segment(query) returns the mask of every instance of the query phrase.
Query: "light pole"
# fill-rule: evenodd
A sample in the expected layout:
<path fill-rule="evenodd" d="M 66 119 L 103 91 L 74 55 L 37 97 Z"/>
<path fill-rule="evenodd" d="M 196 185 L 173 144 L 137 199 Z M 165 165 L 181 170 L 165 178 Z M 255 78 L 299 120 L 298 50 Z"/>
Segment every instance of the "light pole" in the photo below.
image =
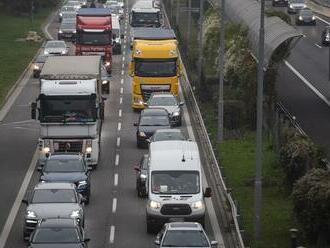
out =
<path fill-rule="evenodd" d="M 220 33 L 219 64 L 219 89 L 218 110 L 218 121 L 217 138 L 217 142 L 219 143 L 223 142 L 223 140 L 224 126 L 223 128 L 224 110 L 223 88 L 224 80 L 224 64 L 225 42 L 225 0 L 222 0 L 221 3 L 220 16 L 221 20 L 220 27 Z"/>
<path fill-rule="evenodd" d="M 198 79 L 197 86 L 199 86 L 201 85 L 202 76 L 202 72 L 203 54 L 203 30 L 204 8 L 204 0 L 200 0 L 200 7 L 199 12 L 200 10 L 199 25 L 199 50 L 198 48 L 199 54 L 198 71 Z M 200 87 L 196 87 L 198 88 Z"/>
<path fill-rule="evenodd" d="M 264 38 L 265 34 L 264 27 L 264 22 L 265 0 L 260 0 L 261 7 L 260 12 L 259 42 L 258 62 L 257 93 L 257 120 L 256 151 L 256 161 L 255 184 L 254 209 L 254 214 L 255 236 L 255 240 L 259 241 L 261 237 L 261 219 L 262 197 L 262 134 L 263 112 L 263 90 L 264 68 Z"/>
<path fill-rule="evenodd" d="M 190 11 L 191 7 L 191 0 L 188 0 L 188 10 L 189 8 L 188 14 L 187 35 L 187 41 L 186 39 L 187 44 L 189 44 L 191 35 L 191 9 Z M 187 52 L 188 54 L 188 51 Z"/>

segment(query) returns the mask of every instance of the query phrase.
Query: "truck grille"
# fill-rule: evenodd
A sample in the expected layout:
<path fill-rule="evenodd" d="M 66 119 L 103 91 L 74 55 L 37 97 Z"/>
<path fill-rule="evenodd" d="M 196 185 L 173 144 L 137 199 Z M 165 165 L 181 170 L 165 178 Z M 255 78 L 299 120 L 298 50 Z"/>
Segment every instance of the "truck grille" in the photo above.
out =
<path fill-rule="evenodd" d="M 164 204 L 161 209 L 161 214 L 166 215 L 190 215 L 191 213 L 191 209 L 189 205 L 187 204 Z"/>
<path fill-rule="evenodd" d="M 83 141 L 54 141 L 54 151 L 57 152 L 73 152 L 77 153 L 82 152 L 83 145 Z"/>

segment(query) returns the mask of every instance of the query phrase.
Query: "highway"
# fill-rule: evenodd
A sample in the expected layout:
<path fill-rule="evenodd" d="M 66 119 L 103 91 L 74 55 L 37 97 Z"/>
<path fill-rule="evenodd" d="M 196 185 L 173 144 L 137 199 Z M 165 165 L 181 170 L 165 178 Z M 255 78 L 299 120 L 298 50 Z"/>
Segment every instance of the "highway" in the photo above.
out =
<path fill-rule="evenodd" d="M 130 105 L 131 97 L 131 80 L 127 73 L 127 63 L 130 57 L 129 40 L 129 26 L 126 19 L 123 28 L 125 36 L 122 55 L 114 55 L 110 94 L 106 96 L 105 119 L 102 132 L 101 149 L 101 161 L 96 170 L 92 172 L 91 199 L 90 204 L 85 207 L 86 215 L 86 236 L 91 238 L 89 247 L 101 248 L 108 247 L 154 247 L 153 241 L 156 236 L 147 234 L 145 219 L 145 208 L 146 200 L 138 198 L 135 189 L 135 172 L 132 167 L 137 164 L 141 157 L 148 150 L 136 149 L 135 129 L 132 124 L 138 119 L 138 113 L 133 112 Z M 5 200 L 0 201 L 0 248 L 25 247 L 22 236 L 25 205 L 20 204 L 26 190 L 31 190 L 38 181 L 38 173 L 35 168 L 36 158 L 35 154 L 39 131 L 39 123 L 30 119 L 30 104 L 37 97 L 39 89 L 39 83 L 37 79 L 32 79 L 31 70 L 21 83 L 21 91 L 15 100 L 12 106 L 5 106 L 2 114 L 8 113 L 0 123 L 0 154 L 2 158 L 0 178 L 0 193 Z M 47 28 L 51 36 L 56 37 L 58 25 L 55 17 Z M 212 241 L 214 236 L 221 237 L 221 233 L 213 233 L 209 219 L 207 219 L 206 229 Z M 212 218 L 212 226 L 217 226 L 216 219 Z M 184 133 L 188 136 L 188 129 L 183 126 Z M 223 247 L 220 242 L 219 247 Z"/>

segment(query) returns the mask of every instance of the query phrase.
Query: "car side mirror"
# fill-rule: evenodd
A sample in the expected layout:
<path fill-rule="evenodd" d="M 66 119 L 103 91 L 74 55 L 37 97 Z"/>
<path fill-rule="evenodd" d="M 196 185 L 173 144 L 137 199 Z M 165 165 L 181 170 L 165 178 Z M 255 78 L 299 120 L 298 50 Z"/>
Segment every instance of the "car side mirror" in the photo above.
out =
<path fill-rule="evenodd" d="M 134 165 L 134 169 L 136 172 L 140 172 L 141 170 L 139 166 L 137 164 L 135 167 Z"/>
<path fill-rule="evenodd" d="M 216 241 L 211 241 L 211 246 L 214 247 L 218 245 L 218 242 Z"/>
<path fill-rule="evenodd" d="M 154 244 L 158 246 L 160 245 L 160 241 L 161 240 L 157 239 L 155 241 L 154 239 Z"/>
<path fill-rule="evenodd" d="M 90 240 L 90 238 L 86 238 L 85 237 L 84 242 L 89 242 Z"/>
<path fill-rule="evenodd" d="M 122 33 L 120 36 L 121 39 L 124 39 L 124 35 Z"/>
<path fill-rule="evenodd" d="M 138 123 L 136 122 L 135 121 L 133 125 L 135 126 L 138 126 Z"/>
<path fill-rule="evenodd" d="M 205 190 L 204 195 L 205 198 L 207 198 L 211 197 L 212 193 L 212 189 L 209 187 L 208 186 Z"/>
<path fill-rule="evenodd" d="M 143 104 L 146 108 L 147 107 L 150 105 L 146 102 L 143 102 Z"/>
<path fill-rule="evenodd" d="M 88 172 L 93 170 L 93 167 L 89 166 L 88 165 L 87 170 Z"/>
<path fill-rule="evenodd" d="M 184 102 L 180 102 L 179 105 L 179 106 L 183 106 L 184 104 Z"/>
<path fill-rule="evenodd" d="M 149 139 L 144 140 L 149 144 L 151 143 L 151 140 Z"/>
<path fill-rule="evenodd" d="M 38 166 L 37 169 L 38 172 L 42 172 L 43 167 L 42 166 Z"/>
<path fill-rule="evenodd" d="M 28 200 L 27 199 L 23 199 L 22 202 L 23 203 L 27 205 L 28 205 Z"/>
<path fill-rule="evenodd" d="M 32 102 L 31 105 L 31 119 L 32 119 L 36 120 L 37 116 L 37 103 L 36 102 Z"/>

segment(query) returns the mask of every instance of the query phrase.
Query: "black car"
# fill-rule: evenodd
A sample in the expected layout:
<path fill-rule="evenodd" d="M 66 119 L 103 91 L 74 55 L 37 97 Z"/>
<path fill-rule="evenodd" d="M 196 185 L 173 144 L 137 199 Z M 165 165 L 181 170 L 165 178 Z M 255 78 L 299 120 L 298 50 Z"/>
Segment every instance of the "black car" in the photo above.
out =
<path fill-rule="evenodd" d="M 90 172 L 91 168 L 87 167 L 83 156 L 79 154 L 56 154 L 49 157 L 46 161 L 44 166 L 38 168 L 41 172 L 40 181 L 51 182 L 65 182 L 74 183 L 76 186 L 77 192 L 86 198 L 86 204 L 90 203 L 89 202 L 90 196 Z"/>
<path fill-rule="evenodd" d="M 138 165 L 134 167 L 134 169 L 136 172 L 136 187 L 137 193 L 139 197 L 145 197 L 146 195 L 146 181 L 148 170 L 148 154 L 144 154 L 141 159 L 139 164 Z"/>
<path fill-rule="evenodd" d="M 165 109 L 159 108 L 153 108 L 151 109 L 146 109 L 142 110 L 140 114 L 139 121 L 136 123 L 134 123 L 134 126 L 137 126 L 136 136 L 137 138 L 137 146 L 140 147 L 148 147 L 148 140 L 153 134 L 157 129 L 162 129 L 169 128 L 171 127 L 168 113 Z"/>
<path fill-rule="evenodd" d="M 322 32 L 321 39 L 321 43 L 324 45 L 329 46 L 330 42 L 330 26 L 326 26 L 324 30 Z"/>
<path fill-rule="evenodd" d="M 45 219 L 40 222 L 32 234 L 29 241 L 29 248 L 44 248 L 48 247 L 69 248 L 76 248 L 87 247 L 87 243 L 90 239 L 85 237 L 83 228 L 79 224 L 76 220 L 72 219 L 57 219 Z"/>
<path fill-rule="evenodd" d="M 313 13 L 312 10 L 308 9 L 301 9 L 303 10 L 299 10 L 296 16 L 296 24 L 299 25 L 316 25 L 316 18 Z"/>
<path fill-rule="evenodd" d="M 288 5 L 288 0 L 272 0 L 272 6 L 275 7 L 279 6 L 280 7 L 287 7 Z"/>

